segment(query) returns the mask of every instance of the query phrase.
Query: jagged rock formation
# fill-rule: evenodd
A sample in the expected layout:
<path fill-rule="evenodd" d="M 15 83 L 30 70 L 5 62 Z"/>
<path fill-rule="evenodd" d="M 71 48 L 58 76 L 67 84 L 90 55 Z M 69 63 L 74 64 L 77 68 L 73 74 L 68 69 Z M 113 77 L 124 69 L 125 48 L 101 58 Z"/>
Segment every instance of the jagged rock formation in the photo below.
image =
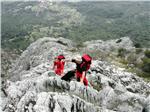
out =
<path fill-rule="evenodd" d="M 83 44 L 88 47 L 86 48 L 89 50 L 96 50 L 94 49 L 106 52 L 110 52 L 116 50 L 120 48 L 123 48 L 130 51 L 131 50 L 132 50 L 136 47 L 133 47 L 133 43 L 130 39 L 129 37 L 124 37 L 122 38 L 113 40 L 109 40 L 105 41 L 99 40 L 88 41 Z"/>
<path fill-rule="evenodd" d="M 69 49 L 74 47 L 71 41 L 61 38 L 56 39 L 54 38 L 42 38 L 37 41 L 29 46 L 26 51 L 22 54 L 20 58 L 14 67 L 11 71 L 11 81 L 8 80 L 7 82 L 3 84 L 3 90 L 5 93 L 6 97 L 3 97 L 3 101 L 5 101 L 2 106 L 3 112 L 50 112 L 111 112 L 150 112 L 150 83 L 145 82 L 140 78 L 134 74 L 125 71 L 124 69 L 100 60 L 93 60 L 91 68 L 87 74 L 87 77 L 89 81 L 89 86 L 87 87 L 73 79 L 71 82 L 62 81 L 60 77 L 55 75 L 53 71 L 49 68 L 52 66 L 52 61 L 55 56 L 62 53 L 68 58 L 71 58 L 79 53 L 76 52 L 72 53 Z M 66 72 L 74 68 L 74 64 L 69 63 L 66 65 L 65 72 Z"/>
<path fill-rule="evenodd" d="M 24 51 L 19 59 L 16 64 L 10 72 L 14 77 L 10 78 L 13 80 L 19 80 L 19 77 L 15 75 L 17 74 L 19 75 L 23 70 L 28 71 L 32 68 L 35 67 L 40 64 L 45 62 L 50 61 L 50 64 L 52 64 L 52 60 L 55 59 L 53 58 L 59 54 L 65 54 L 63 55 L 71 54 L 71 52 L 67 51 L 68 48 L 72 48 L 74 45 L 70 40 L 61 38 L 62 37 L 58 38 L 59 39 L 44 37 L 46 38 L 42 38 L 38 40 L 36 40 L 38 41 L 32 44 Z"/>

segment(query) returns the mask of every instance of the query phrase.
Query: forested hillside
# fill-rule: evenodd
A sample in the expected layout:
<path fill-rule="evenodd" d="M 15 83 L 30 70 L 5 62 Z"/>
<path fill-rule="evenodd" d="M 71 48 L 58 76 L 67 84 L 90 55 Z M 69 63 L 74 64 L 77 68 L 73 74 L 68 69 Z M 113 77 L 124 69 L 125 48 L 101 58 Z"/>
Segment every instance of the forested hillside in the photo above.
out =
<path fill-rule="evenodd" d="M 32 42 L 38 39 L 39 38 L 46 36 L 51 36 L 56 37 L 63 36 L 67 38 L 65 35 L 70 27 L 81 24 L 82 19 L 81 14 L 74 9 L 62 4 L 58 4 L 54 3 L 52 6 L 49 2 L 43 4 L 39 2 L 6 2 L 2 3 L 2 47 L 5 48 L 10 48 L 16 49 L 23 50 Z"/>
<path fill-rule="evenodd" d="M 46 36 L 51 37 L 62 37 L 67 38 L 81 42 L 88 40 L 99 39 L 105 40 L 123 37 L 124 36 L 129 36 L 134 42 L 136 47 L 150 47 L 150 16 L 150 2 L 85 2 L 69 3 L 65 2 L 61 3 L 53 3 L 45 2 L 47 3 L 33 2 L 2 2 L 2 47 L 9 49 L 16 49 L 20 51 L 24 50 L 30 43 L 38 39 L 38 38 Z"/>
<path fill-rule="evenodd" d="M 83 24 L 76 29 L 76 27 L 73 31 L 73 33 L 76 37 L 76 33 L 78 37 L 84 37 L 85 40 L 96 39 L 101 39 L 105 40 L 123 37 L 124 36 L 128 36 L 136 43 L 134 44 L 139 44 L 144 47 L 150 47 L 150 43 L 149 45 L 150 39 L 150 2 L 88 2 L 84 2 L 80 3 L 74 4 L 73 5 L 83 16 L 87 16 Z M 69 35 L 72 36 L 72 34 Z"/>

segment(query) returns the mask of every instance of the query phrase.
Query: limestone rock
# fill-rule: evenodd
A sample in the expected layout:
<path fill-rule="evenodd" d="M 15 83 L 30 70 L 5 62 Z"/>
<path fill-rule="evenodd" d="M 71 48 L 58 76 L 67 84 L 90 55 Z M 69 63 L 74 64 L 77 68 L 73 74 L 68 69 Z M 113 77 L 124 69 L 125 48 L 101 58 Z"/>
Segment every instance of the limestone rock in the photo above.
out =
<path fill-rule="evenodd" d="M 54 57 L 60 54 L 65 54 L 63 55 L 70 54 L 72 53 L 68 52 L 67 51 L 68 47 L 74 47 L 71 45 L 73 45 L 71 41 L 67 39 L 62 38 L 58 38 L 58 39 L 47 37 L 43 37 L 45 38 L 42 38 L 33 43 L 24 51 L 19 59 L 15 65 L 10 71 L 11 78 L 13 81 L 20 80 L 20 76 L 15 76 L 17 75 L 21 72 L 24 71 L 28 71 L 32 68 L 37 66 L 45 62 L 51 61 L 50 62 L 51 65 L 52 63 L 52 59 L 53 61 Z"/>
<path fill-rule="evenodd" d="M 98 50 L 102 51 L 109 52 L 116 49 L 120 48 L 124 48 L 128 50 L 134 49 L 133 44 L 133 43 L 130 39 L 129 37 L 122 37 L 122 38 L 114 40 L 109 40 L 105 41 L 99 40 L 88 41 L 83 44 L 87 47 L 88 50 Z"/>
<path fill-rule="evenodd" d="M 150 112 L 150 99 L 149 95 L 150 91 L 150 83 L 145 82 L 142 78 L 140 78 L 134 74 L 126 71 L 122 68 L 120 68 L 107 62 L 98 60 L 93 60 L 91 67 L 86 76 L 88 80 L 88 87 L 86 87 L 81 83 L 76 81 L 75 79 L 69 82 L 62 80 L 60 76 L 57 76 L 51 68 L 53 63 L 53 58 L 59 54 L 63 53 L 67 59 L 71 59 L 80 53 L 76 52 L 74 53 L 67 50 L 72 47 L 71 41 L 63 38 L 57 38 L 59 39 L 45 37 L 37 41 L 29 46 L 23 53 L 17 62 L 12 70 L 10 71 L 12 75 L 11 80 L 13 81 L 8 80 L 3 84 L 2 89 L 4 94 L 2 99 L 3 103 L 5 101 L 1 106 L 3 112 L 51 112 Z M 70 63 L 66 63 L 65 68 L 65 73 L 70 70 L 75 68 L 75 64 Z M 117 41 L 118 46 L 123 46 L 126 42 L 127 37 L 122 43 Z M 102 41 L 96 41 L 100 43 Z M 129 47 L 131 44 L 129 42 Z"/>

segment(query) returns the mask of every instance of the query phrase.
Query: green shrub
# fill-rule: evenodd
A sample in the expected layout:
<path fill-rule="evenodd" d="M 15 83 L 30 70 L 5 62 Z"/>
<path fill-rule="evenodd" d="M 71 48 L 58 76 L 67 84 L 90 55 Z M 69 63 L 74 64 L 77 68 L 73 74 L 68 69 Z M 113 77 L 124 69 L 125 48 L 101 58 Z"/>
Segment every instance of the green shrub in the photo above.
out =
<path fill-rule="evenodd" d="M 83 43 L 82 42 L 78 42 L 80 43 L 77 43 L 77 48 L 80 48 L 85 47 Z"/>
<path fill-rule="evenodd" d="M 143 50 L 140 48 L 136 48 L 136 54 L 140 54 Z"/>
<path fill-rule="evenodd" d="M 118 51 L 118 56 L 121 57 L 125 57 L 127 51 L 125 51 L 127 50 L 123 48 L 119 48 Z"/>
<path fill-rule="evenodd" d="M 150 81 L 150 73 L 144 72 L 141 72 L 137 73 L 138 76 L 143 78 L 147 81 Z"/>
<path fill-rule="evenodd" d="M 95 90 L 100 91 L 102 89 L 102 85 L 98 84 L 96 85 L 92 85 L 94 89 L 97 89 Z"/>
<path fill-rule="evenodd" d="M 120 63 L 124 64 L 125 65 L 129 64 L 128 63 L 128 61 L 124 58 L 120 58 Z"/>
<path fill-rule="evenodd" d="M 129 64 L 133 64 L 136 65 L 137 63 L 137 56 L 134 54 L 130 54 L 127 58 L 127 60 Z"/>
<path fill-rule="evenodd" d="M 141 69 L 145 72 L 150 73 L 150 58 L 144 57 L 142 60 L 143 62 L 141 66 Z"/>
<path fill-rule="evenodd" d="M 150 58 L 150 50 L 146 50 L 144 53 L 146 57 Z"/>
<path fill-rule="evenodd" d="M 77 52 L 77 49 L 75 48 L 70 49 L 68 50 L 73 53 Z"/>
<path fill-rule="evenodd" d="M 137 48 L 141 48 L 141 44 L 140 43 L 136 43 L 133 45 Z"/>

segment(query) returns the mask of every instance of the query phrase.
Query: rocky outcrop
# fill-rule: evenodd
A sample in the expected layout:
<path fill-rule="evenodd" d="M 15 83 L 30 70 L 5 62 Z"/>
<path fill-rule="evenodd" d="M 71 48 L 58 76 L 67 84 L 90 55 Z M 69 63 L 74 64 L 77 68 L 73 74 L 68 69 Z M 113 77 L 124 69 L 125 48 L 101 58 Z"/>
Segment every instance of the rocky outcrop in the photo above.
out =
<path fill-rule="evenodd" d="M 53 38 L 43 38 L 30 45 L 20 58 L 13 69 L 11 70 L 12 74 L 12 81 L 9 80 L 3 84 L 3 90 L 6 94 L 3 97 L 3 101 L 2 108 L 4 112 L 11 112 L 9 111 L 18 112 L 43 112 L 80 112 L 149 112 L 150 110 L 149 99 L 150 95 L 150 83 L 145 82 L 145 81 L 134 74 L 125 71 L 125 69 L 112 65 L 107 62 L 102 61 L 98 60 L 93 60 L 90 70 L 87 74 L 87 78 L 89 81 L 88 87 L 85 87 L 82 83 L 78 82 L 74 79 L 70 82 L 67 82 L 61 79 L 61 77 L 54 74 L 54 73 L 50 68 L 52 65 L 52 61 L 55 56 L 62 53 L 68 58 L 71 58 L 78 54 L 77 52 L 72 53 L 68 49 L 72 47 L 71 41 L 61 38 L 57 39 Z M 66 63 L 65 73 L 71 69 L 72 69 L 76 66 L 70 62 Z M 27 69 L 27 65 L 31 66 Z"/>
<path fill-rule="evenodd" d="M 84 46 L 88 47 L 85 49 L 92 50 L 98 50 L 108 52 L 114 51 L 120 48 L 123 48 L 129 51 L 134 49 L 136 47 L 133 47 L 133 43 L 130 39 L 129 37 L 122 37 L 122 38 L 114 40 L 109 40 L 105 41 L 99 40 L 88 41 L 84 43 Z"/>
<path fill-rule="evenodd" d="M 1 66 L 2 64 L 1 69 L 1 76 L 2 80 L 6 80 L 4 79 L 8 78 L 8 70 L 12 67 L 12 63 L 16 62 L 15 61 L 19 56 L 17 51 L 13 50 L 11 51 L 4 49 L 1 48 Z"/>
<path fill-rule="evenodd" d="M 53 38 L 45 37 L 38 40 L 34 43 L 29 46 L 22 54 L 20 58 L 19 58 L 17 62 L 14 66 L 9 72 L 10 72 L 11 78 L 13 81 L 21 79 L 20 78 L 18 75 L 23 71 L 29 71 L 30 69 L 39 65 L 42 63 L 49 61 L 51 65 L 52 63 L 53 58 L 59 54 L 65 54 L 63 55 L 71 54 L 71 52 L 67 52 L 68 47 L 69 48 L 71 48 L 75 45 L 70 40 L 59 37 L 61 38 L 57 38 L 59 39 Z"/>
<path fill-rule="evenodd" d="M 134 83 L 139 87 L 132 87 L 132 83 L 125 84 L 127 80 L 121 78 L 122 75 L 127 76 L 129 80 L 133 80 L 132 79 L 134 75 L 130 73 L 125 72 L 121 70 L 115 69 L 110 73 L 109 68 L 101 69 L 103 72 L 94 70 L 101 70 L 95 66 L 92 67 L 88 76 L 90 82 L 91 74 L 93 80 L 91 80 L 92 86 L 86 87 L 82 84 L 80 82 L 72 81 L 70 83 L 62 80 L 51 71 L 47 70 L 47 63 L 40 65 L 33 69 L 31 73 L 23 73 L 21 81 L 13 82 L 8 82 L 5 88 L 7 95 L 8 101 L 5 106 L 4 111 L 9 111 L 14 109 L 15 111 L 20 112 L 24 111 L 26 109 L 30 109 L 39 112 L 43 109 L 47 112 L 52 108 L 54 112 L 61 111 L 62 108 L 68 109 L 67 112 L 70 112 L 72 108 L 74 108 L 74 112 L 79 108 L 79 110 L 84 111 L 84 109 L 89 112 L 98 110 L 104 112 L 108 109 L 108 110 L 129 112 L 131 111 L 140 112 L 144 109 L 148 109 L 149 107 L 148 100 L 146 99 L 149 94 L 148 94 L 150 86 L 144 82 L 139 78 L 135 76 L 136 81 Z M 131 86 L 131 89 L 139 89 L 135 92 L 128 90 L 128 86 Z M 93 63 L 99 66 L 99 63 L 106 65 L 102 62 L 97 61 Z M 122 73 L 121 75 L 115 76 L 115 73 Z M 73 104 L 79 107 L 71 107 Z M 74 103 L 74 100 L 78 102 L 79 103 Z M 111 67 L 108 64 L 107 67 Z M 102 85 L 99 88 L 98 85 Z M 62 100 L 66 98 L 68 100 Z M 107 69 L 107 74 L 106 72 Z"/>

